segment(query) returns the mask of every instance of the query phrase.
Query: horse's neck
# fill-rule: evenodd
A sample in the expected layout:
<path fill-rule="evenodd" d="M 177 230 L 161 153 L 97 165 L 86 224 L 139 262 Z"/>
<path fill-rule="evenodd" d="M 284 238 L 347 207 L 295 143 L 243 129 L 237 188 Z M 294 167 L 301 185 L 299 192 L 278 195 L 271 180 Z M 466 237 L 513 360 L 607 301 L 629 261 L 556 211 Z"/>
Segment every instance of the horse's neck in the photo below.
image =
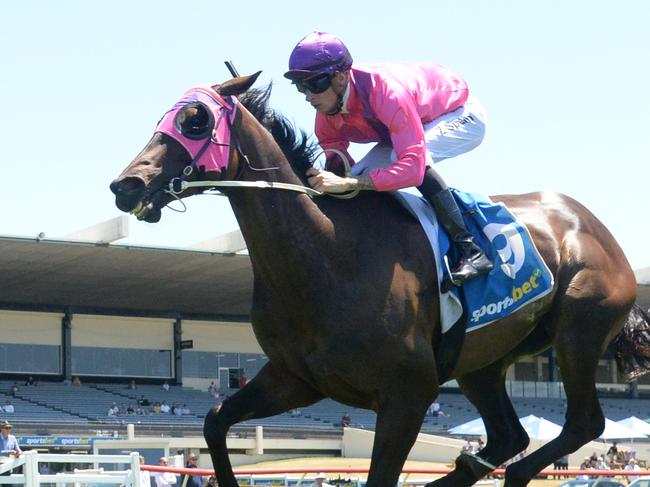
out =
<path fill-rule="evenodd" d="M 266 263 L 263 267 L 289 265 L 293 262 L 303 261 L 303 266 L 309 265 L 304 259 L 305 248 L 310 248 L 310 253 L 318 250 L 313 248 L 315 244 L 324 247 L 320 250 L 325 254 L 333 231 L 331 223 L 327 218 L 307 195 L 291 191 L 276 189 L 235 189 L 230 192 L 229 198 L 254 263 L 258 261 Z M 257 169 L 278 168 L 264 171 L 254 171 L 248 168 L 244 173 L 244 180 L 263 180 L 304 185 L 289 164 L 286 158 L 269 133 L 258 124 L 243 124 L 240 130 L 243 150 L 249 160 L 251 166 Z M 240 163 L 245 163 L 242 156 Z"/>

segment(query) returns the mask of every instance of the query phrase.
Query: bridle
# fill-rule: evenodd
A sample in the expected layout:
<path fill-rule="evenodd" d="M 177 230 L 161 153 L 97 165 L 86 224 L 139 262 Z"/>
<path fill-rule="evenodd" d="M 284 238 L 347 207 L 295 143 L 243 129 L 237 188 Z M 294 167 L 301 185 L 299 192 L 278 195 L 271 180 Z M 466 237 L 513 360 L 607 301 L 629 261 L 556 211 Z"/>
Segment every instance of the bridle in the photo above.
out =
<path fill-rule="evenodd" d="M 204 89 L 199 87 L 194 89 L 205 94 L 223 108 L 218 119 L 213 122 L 213 126 L 204 143 L 190 162 L 183 170 L 180 176 L 171 179 L 166 187 L 160 189 L 181 202 L 180 194 L 189 189 L 196 188 L 206 188 L 210 189 L 223 188 L 240 188 L 277 189 L 297 192 L 309 195 L 310 197 L 326 195 L 341 199 L 348 199 L 357 196 L 360 190 L 356 189 L 348 193 L 340 194 L 324 193 L 303 185 L 288 183 L 265 181 L 238 181 L 247 166 L 251 171 L 261 172 L 279 170 L 278 166 L 263 168 L 257 168 L 252 165 L 247 155 L 243 150 L 231 119 L 231 115 L 235 108 L 235 103 L 229 104 L 217 93 L 213 90 Z M 194 174 L 201 174 L 198 165 L 199 160 L 214 141 L 212 135 L 225 117 L 231 139 L 234 143 L 235 149 L 246 165 L 240 163 L 236 176 L 231 180 L 224 180 L 226 173 L 225 168 L 221 172 L 221 180 L 197 180 L 193 181 L 187 180 Z M 343 162 L 346 176 L 350 176 L 350 165 L 347 156 L 342 152 L 335 149 L 325 149 L 325 152 L 332 152 L 337 154 Z M 221 191 L 214 194 L 224 195 Z"/>

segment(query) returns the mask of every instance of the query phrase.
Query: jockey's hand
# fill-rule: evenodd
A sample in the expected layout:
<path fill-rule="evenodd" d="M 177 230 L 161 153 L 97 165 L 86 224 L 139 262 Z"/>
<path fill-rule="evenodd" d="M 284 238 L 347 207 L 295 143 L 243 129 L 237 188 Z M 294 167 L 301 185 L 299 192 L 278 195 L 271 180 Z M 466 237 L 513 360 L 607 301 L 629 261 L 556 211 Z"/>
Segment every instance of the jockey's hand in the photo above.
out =
<path fill-rule="evenodd" d="M 356 189 L 358 185 L 357 177 L 341 177 L 331 172 L 317 169 L 312 167 L 307 170 L 306 173 L 309 185 L 314 189 L 321 192 L 330 193 L 342 193 Z"/>

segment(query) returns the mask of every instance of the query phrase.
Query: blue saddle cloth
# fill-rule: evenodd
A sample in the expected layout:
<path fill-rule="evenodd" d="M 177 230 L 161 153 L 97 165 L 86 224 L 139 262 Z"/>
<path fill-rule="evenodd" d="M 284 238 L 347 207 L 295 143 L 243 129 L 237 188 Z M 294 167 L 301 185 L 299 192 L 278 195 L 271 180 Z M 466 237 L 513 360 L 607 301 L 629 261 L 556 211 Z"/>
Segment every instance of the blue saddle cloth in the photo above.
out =
<path fill-rule="evenodd" d="M 515 219 L 505 205 L 493 202 L 483 195 L 451 190 L 464 216 L 468 230 L 474 235 L 475 241 L 486 253 L 494 264 L 494 269 L 488 274 L 466 282 L 462 287 L 462 293 L 455 287 L 451 291 L 459 298 L 464 308 L 467 321 L 467 331 L 472 331 L 504 317 L 550 293 L 555 282 L 552 275 L 535 246 L 526 227 Z M 439 239 L 440 250 L 438 263 L 444 271 L 444 279 L 448 274 L 447 267 L 444 261 L 444 256 L 450 254 L 449 263 L 452 267 L 457 260 L 456 249 L 451 247 L 449 237 L 440 226 Z"/>

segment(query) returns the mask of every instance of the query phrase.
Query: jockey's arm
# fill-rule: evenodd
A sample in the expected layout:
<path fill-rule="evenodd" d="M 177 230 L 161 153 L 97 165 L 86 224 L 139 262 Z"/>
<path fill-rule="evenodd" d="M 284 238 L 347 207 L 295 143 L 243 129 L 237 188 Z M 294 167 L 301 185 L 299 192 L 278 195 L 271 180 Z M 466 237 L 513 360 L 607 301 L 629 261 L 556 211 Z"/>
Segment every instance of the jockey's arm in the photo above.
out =
<path fill-rule="evenodd" d="M 375 188 L 379 191 L 392 191 L 408 187 L 421 185 L 423 180 L 426 167 L 426 145 L 423 125 L 414 103 L 410 97 L 395 95 L 378 99 L 374 108 L 378 118 L 389 130 L 392 146 L 397 158 L 390 166 L 369 171 L 368 176 Z"/>

